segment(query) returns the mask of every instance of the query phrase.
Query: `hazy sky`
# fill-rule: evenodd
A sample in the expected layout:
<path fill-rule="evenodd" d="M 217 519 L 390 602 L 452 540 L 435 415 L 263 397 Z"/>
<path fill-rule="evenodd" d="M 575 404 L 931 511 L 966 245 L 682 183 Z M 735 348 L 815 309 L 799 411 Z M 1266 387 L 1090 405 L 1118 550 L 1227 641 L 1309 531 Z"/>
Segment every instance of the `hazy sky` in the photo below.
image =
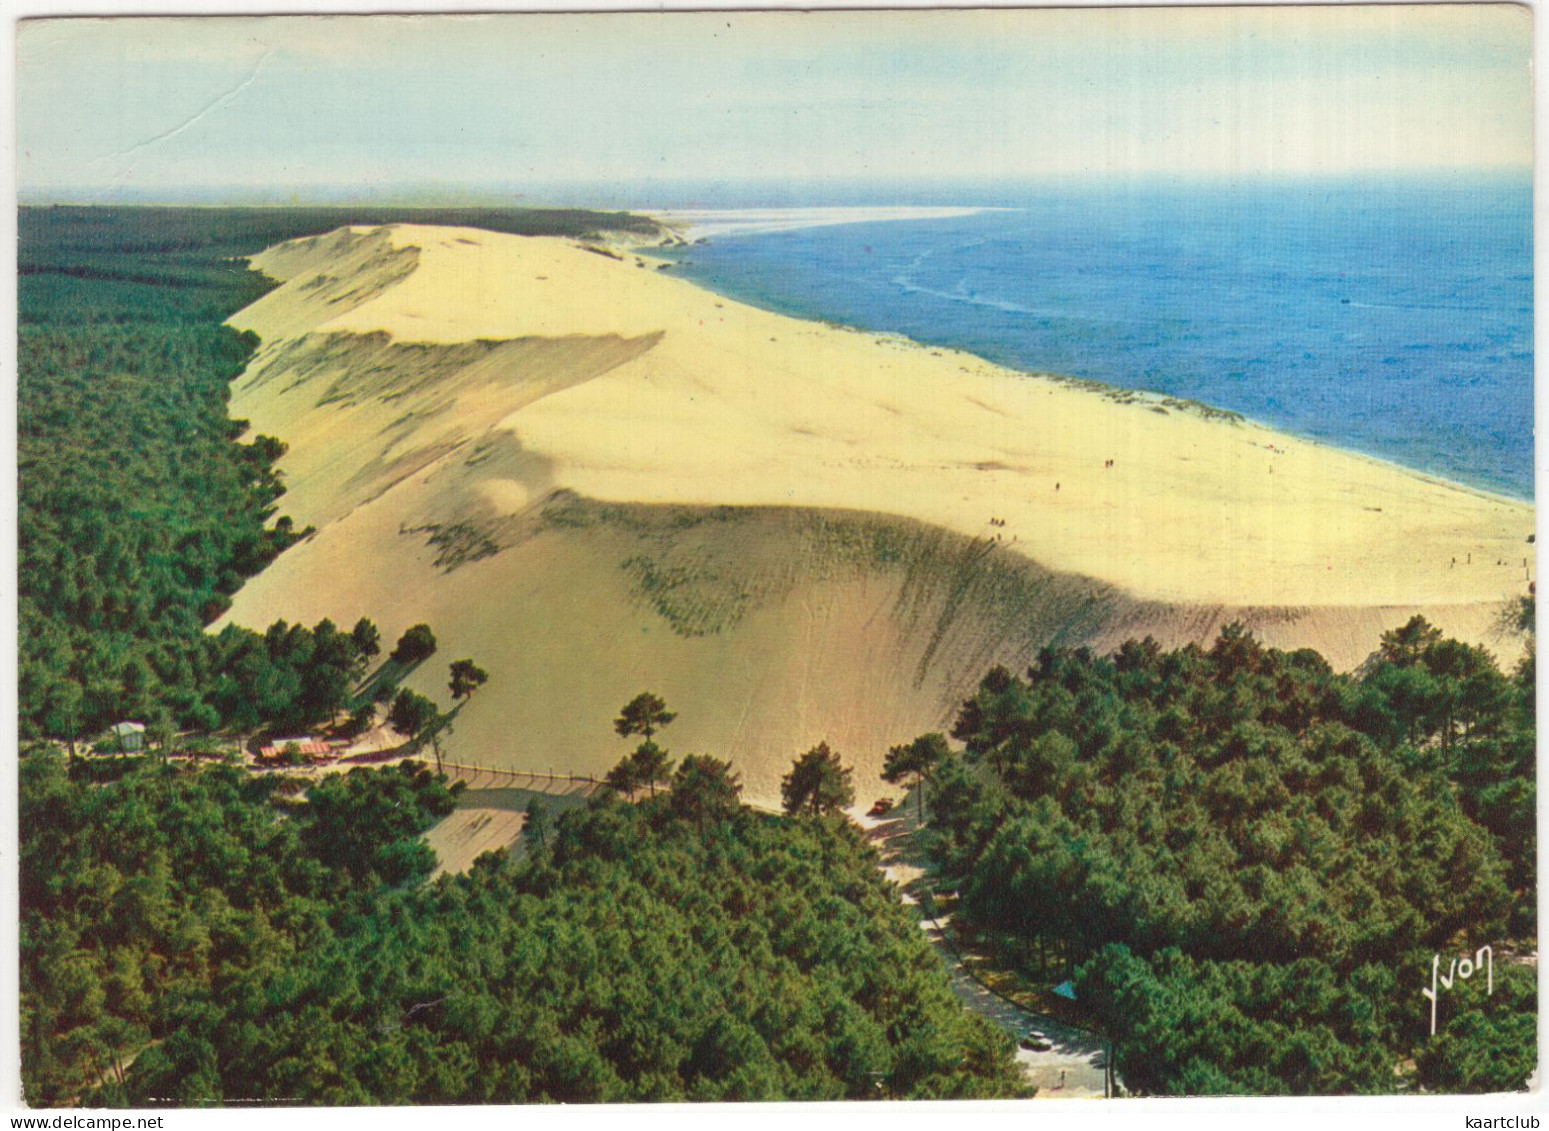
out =
<path fill-rule="evenodd" d="M 291 190 L 382 183 L 455 189 L 564 182 L 635 185 L 678 180 L 1016 178 L 1077 174 L 1291 174 L 1403 169 L 1527 168 L 1532 160 L 1531 21 L 1526 8 L 1497 6 L 1450 7 L 663 14 L 571 16 L 51 20 L 24 25 L 18 44 L 18 176 L 23 197 L 38 199 L 65 188 L 175 196 L 215 185 Z"/>

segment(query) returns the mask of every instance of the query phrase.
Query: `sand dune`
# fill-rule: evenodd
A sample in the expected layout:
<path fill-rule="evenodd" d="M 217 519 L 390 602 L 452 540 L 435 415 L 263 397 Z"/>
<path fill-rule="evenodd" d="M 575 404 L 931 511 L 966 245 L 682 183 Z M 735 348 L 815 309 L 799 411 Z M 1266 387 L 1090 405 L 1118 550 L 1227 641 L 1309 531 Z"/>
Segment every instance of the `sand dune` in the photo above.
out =
<path fill-rule="evenodd" d="M 668 745 L 733 755 L 757 797 L 772 798 L 792 755 L 826 737 L 852 760 L 868 797 L 886 746 L 942 723 L 988 663 L 1019 664 L 1047 641 L 1111 644 L 1149 631 L 1167 643 L 1209 638 L 1227 619 L 1246 619 L 1272 644 L 1317 647 L 1345 667 L 1366 657 L 1380 633 L 1419 609 L 1455 634 L 1488 642 L 1501 603 L 1524 591 L 1532 508 L 1174 403 L 1007 372 L 971 356 L 756 311 L 689 285 L 631 253 L 469 230 L 400 227 L 337 233 L 272 249 L 254 263 L 286 284 L 231 319 L 263 337 L 263 350 L 234 388 L 232 414 L 288 441 L 286 512 L 320 530 L 239 592 L 231 620 L 373 616 L 389 634 L 422 619 L 436 625 L 446 659 L 472 654 L 495 675 L 455 723 L 452 753 L 485 764 L 600 772 L 625 752 L 608 727 L 616 707 L 643 686 L 659 691 L 682 712 Z M 429 664 L 416 679 L 445 703 L 444 674 Z"/>

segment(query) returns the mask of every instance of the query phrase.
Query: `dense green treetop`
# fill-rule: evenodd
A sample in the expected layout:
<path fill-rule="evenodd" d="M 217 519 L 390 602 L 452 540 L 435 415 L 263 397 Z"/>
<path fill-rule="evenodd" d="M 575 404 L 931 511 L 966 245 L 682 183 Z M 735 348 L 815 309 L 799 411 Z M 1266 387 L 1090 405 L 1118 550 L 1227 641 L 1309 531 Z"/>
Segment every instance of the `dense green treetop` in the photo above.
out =
<path fill-rule="evenodd" d="M 298 800 L 299 783 L 220 766 L 192 770 L 141 758 L 77 762 L 72 773 L 58 755 L 32 754 L 20 760 L 20 941 L 23 1078 L 27 1102 L 52 1106 L 76 1099 L 154 1041 L 178 1036 L 173 1014 L 191 999 L 210 1012 L 256 978 L 283 981 L 333 936 L 332 922 L 370 909 L 372 893 L 382 885 L 424 879 L 435 860 L 417 834 L 450 809 L 454 790 L 413 764 L 378 772 L 359 770 L 314 787 L 308 801 Z M 195 1068 L 182 1096 L 217 1095 L 210 1075 Z M 98 1101 L 124 1104 L 124 1093 L 108 1091 Z"/>
<path fill-rule="evenodd" d="M 1532 670 L 1530 659 L 1507 677 L 1486 651 L 1448 640 L 1419 618 L 1383 637 L 1380 651 L 1359 677 L 1336 675 L 1315 652 L 1268 650 L 1235 625 L 1211 646 L 1164 652 L 1152 641 L 1129 642 L 1107 659 L 1081 649 L 1046 649 L 1022 679 L 996 668 L 963 706 L 952 733 L 967 749 L 936 768 L 930 827 L 936 868 L 969 920 L 1018 944 L 1028 960 L 1064 956 L 1049 976 L 1062 979 L 1078 964 L 1077 989 L 1118 1044 L 1127 1082 L 1149 1091 L 1360 1091 L 1393 1089 L 1395 1067 L 1422 1038 L 1419 986 L 1433 952 L 1535 937 Z M 1287 1059 L 1244 1052 L 1293 1039 L 1324 1042 Z M 1190 1021 L 1175 998 L 1185 983 L 1205 1014 Z M 1421 1083 L 1440 1079 L 1433 1058 L 1421 1058 Z M 1167 1008 L 1134 1008 L 1139 986 Z"/>
<path fill-rule="evenodd" d="M 388 719 L 389 725 L 406 737 L 415 738 L 439 718 L 439 713 L 431 700 L 409 689 L 400 689 L 393 700 Z"/>
<path fill-rule="evenodd" d="M 417 624 L 408 628 L 400 637 L 390 657 L 393 662 L 400 665 L 409 666 L 419 663 L 433 655 L 437 649 L 438 643 L 429 625 Z"/>
<path fill-rule="evenodd" d="M 332 1104 L 1011 1096 L 1021 1090 L 1009 1040 L 956 1002 L 942 966 L 854 828 L 764 816 L 738 805 L 723 762 L 690 755 L 668 795 L 627 806 L 605 794 L 556 822 L 529 809 L 528 859 L 486 854 L 468 874 L 425 882 L 434 860 L 417 832 L 452 807 L 452 793 L 421 767 L 354 773 L 305 787 L 217 768 L 197 773 L 144 761 L 103 786 L 67 776 L 62 758 L 38 754 L 23 760 L 23 1057 L 27 1098 L 36 1103 L 201 1105 L 272 1101 Z"/>

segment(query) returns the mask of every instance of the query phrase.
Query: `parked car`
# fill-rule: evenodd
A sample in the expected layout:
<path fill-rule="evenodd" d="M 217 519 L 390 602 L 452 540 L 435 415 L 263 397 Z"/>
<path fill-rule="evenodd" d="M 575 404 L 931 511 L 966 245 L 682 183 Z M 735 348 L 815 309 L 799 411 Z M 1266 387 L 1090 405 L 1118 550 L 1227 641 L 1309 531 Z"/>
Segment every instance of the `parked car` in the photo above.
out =
<path fill-rule="evenodd" d="M 869 816 L 876 817 L 884 815 L 892 809 L 895 803 L 893 799 L 889 798 L 879 798 L 873 805 L 868 812 Z"/>

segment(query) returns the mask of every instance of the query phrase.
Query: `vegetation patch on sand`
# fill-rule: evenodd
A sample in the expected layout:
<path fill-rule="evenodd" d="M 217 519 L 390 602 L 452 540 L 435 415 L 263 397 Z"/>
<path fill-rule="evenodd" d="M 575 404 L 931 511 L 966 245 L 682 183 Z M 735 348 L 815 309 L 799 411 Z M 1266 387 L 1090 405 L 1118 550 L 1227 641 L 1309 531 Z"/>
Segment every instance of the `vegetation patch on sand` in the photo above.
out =
<path fill-rule="evenodd" d="M 1241 424 L 1245 419 L 1241 413 L 1208 405 L 1193 399 L 1183 398 L 1142 390 L 1126 389 L 1090 379 L 1056 374 L 1038 374 L 1042 379 L 1095 394 L 1116 404 L 1145 406 L 1163 415 L 1172 410 L 1194 414 L 1202 419 Z"/>
<path fill-rule="evenodd" d="M 610 504 L 567 495 L 542 510 L 544 522 L 554 528 L 575 530 L 614 529 L 632 534 L 642 548 L 619 563 L 630 579 L 635 597 L 685 638 L 732 630 L 749 610 L 784 601 L 803 585 L 885 576 L 899 585 L 893 614 L 908 632 L 925 626 L 930 638 L 917 668 L 921 681 L 937 647 L 960 616 L 982 621 L 989 631 L 1025 649 L 1066 638 L 1084 639 L 1107 623 L 1116 604 L 1127 603 L 1113 588 L 1079 579 L 1060 578 L 1026 558 L 1005 553 L 1000 542 L 965 538 L 924 524 L 887 516 L 788 508 L 703 508 Z"/>

